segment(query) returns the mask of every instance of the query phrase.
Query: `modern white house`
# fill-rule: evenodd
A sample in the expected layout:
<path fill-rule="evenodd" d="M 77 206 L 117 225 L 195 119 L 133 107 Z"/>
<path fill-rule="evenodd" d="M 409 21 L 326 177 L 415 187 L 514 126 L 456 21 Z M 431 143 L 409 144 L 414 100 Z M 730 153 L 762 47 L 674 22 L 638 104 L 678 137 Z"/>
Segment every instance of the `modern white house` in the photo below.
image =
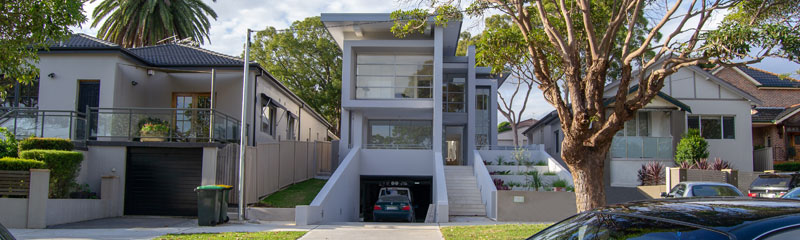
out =
<path fill-rule="evenodd" d="M 743 171 L 752 171 L 753 167 L 751 119 L 751 107 L 761 103 L 758 99 L 725 81 L 696 66 L 683 68 L 666 79 L 660 93 L 647 105 L 637 113 L 635 118 L 625 123 L 625 128 L 617 133 L 613 141 L 606 163 L 606 181 L 615 187 L 631 187 L 640 185 L 637 176 L 637 172 L 643 164 L 653 161 L 661 162 L 667 166 L 673 166 L 675 149 L 682 135 L 690 128 L 700 129 L 702 135 L 709 143 L 709 159 L 718 158 L 730 162 L 734 168 Z M 524 132 L 532 144 L 544 144 L 547 152 L 553 156 L 560 156 L 560 146 L 563 136 L 556 113 L 550 113 Z M 605 92 L 606 106 L 612 107 L 619 81 L 606 85 Z M 638 86 L 635 81 L 629 91 L 633 94 Z"/>
<path fill-rule="evenodd" d="M 285 140 L 302 141 L 328 141 L 337 137 L 328 130 L 332 127 L 325 119 L 257 64 L 249 63 L 252 86 L 247 86 L 247 119 L 241 120 L 243 71 L 244 63 L 242 59 L 196 47 L 178 44 L 166 44 L 136 48 L 127 48 L 83 34 L 75 34 L 67 41 L 56 43 L 47 51 L 39 51 L 38 104 L 29 104 L 24 108 L 6 108 L 0 120 L 0 125 L 11 130 L 19 137 L 32 136 L 65 138 L 72 139 L 85 156 L 77 182 L 88 185 L 94 191 L 99 191 L 102 176 L 117 176 L 120 180 L 119 199 L 123 199 L 124 210 L 117 215 L 177 215 L 192 216 L 197 214 L 195 187 L 202 184 L 215 184 L 218 151 L 228 143 L 238 143 L 240 128 L 245 127 L 249 145 Z M 163 126 L 167 131 L 143 131 L 147 124 Z"/>
<path fill-rule="evenodd" d="M 524 130 L 525 130 L 537 122 L 537 120 L 531 118 L 526 120 L 520 121 L 517 125 L 518 130 L 517 135 L 518 142 L 517 146 L 526 146 L 530 144 L 527 138 L 524 134 Z M 514 141 L 514 133 L 511 129 L 498 133 L 498 138 L 497 143 L 501 146 L 515 146 Z"/>

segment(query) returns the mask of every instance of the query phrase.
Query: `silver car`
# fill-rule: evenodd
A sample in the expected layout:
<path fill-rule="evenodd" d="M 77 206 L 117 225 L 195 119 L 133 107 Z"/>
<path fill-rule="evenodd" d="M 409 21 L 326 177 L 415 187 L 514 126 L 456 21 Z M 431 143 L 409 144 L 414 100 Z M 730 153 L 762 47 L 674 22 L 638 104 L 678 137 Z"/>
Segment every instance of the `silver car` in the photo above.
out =
<path fill-rule="evenodd" d="M 781 198 L 790 199 L 795 199 L 800 200 L 800 187 L 796 187 L 787 193 L 782 196 Z"/>
<path fill-rule="evenodd" d="M 734 186 L 726 183 L 712 182 L 681 182 L 672 188 L 669 193 L 662 192 L 661 196 L 667 198 L 697 197 L 706 197 L 729 196 L 745 196 Z"/>

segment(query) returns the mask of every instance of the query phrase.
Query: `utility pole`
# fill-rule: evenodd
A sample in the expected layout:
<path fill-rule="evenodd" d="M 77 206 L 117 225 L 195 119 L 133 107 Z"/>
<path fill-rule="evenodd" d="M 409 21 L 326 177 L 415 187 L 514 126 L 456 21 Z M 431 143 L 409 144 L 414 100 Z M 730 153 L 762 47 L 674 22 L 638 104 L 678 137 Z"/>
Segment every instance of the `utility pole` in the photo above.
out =
<path fill-rule="evenodd" d="M 252 32 L 248 27 L 244 53 L 244 67 L 243 72 L 241 114 L 240 139 L 240 143 L 238 167 L 238 220 L 243 222 L 245 213 L 244 184 L 244 166 L 247 142 L 247 125 L 246 121 L 247 117 L 247 109 L 248 111 L 247 103 L 249 99 L 248 93 L 249 81 L 249 53 L 251 33 Z"/>

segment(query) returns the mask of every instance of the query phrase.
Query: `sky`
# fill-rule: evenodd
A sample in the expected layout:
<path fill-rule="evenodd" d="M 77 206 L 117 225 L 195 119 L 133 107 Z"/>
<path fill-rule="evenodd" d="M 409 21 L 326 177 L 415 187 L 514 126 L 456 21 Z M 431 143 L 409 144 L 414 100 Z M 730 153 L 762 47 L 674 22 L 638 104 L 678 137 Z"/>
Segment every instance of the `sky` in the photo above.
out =
<path fill-rule="evenodd" d="M 318 16 L 322 13 L 350 13 L 389 12 L 402 8 L 409 8 L 409 5 L 390 0 L 303 0 L 299 1 L 291 0 L 221 0 L 214 2 L 210 0 L 203 0 L 215 10 L 218 16 L 217 20 L 212 22 L 210 29 L 210 40 L 201 47 L 234 56 L 239 56 L 243 51 L 242 47 L 246 37 L 246 28 L 257 30 L 272 26 L 278 29 L 287 28 L 292 22 L 313 16 Z M 544 100 L 541 90 L 534 88 L 528 101 L 527 107 L 521 120 L 532 118 L 538 119 L 555 109 Z M 753 66 L 777 73 L 788 73 L 797 71 L 800 66 L 784 60 L 776 59 L 768 59 Z M 95 36 L 98 29 L 90 27 L 92 21 L 91 12 L 102 0 L 86 3 L 84 9 L 89 20 L 80 27 L 74 27 L 73 31 Z M 480 19 L 466 19 L 463 30 L 475 33 L 480 32 Z M 513 79 L 499 88 L 500 94 L 510 97 L 515 87 Z M 521 109 L 523 104 L 522 100 L 516 100 L 512 108 Z M 507 120 L 498 113 L 498 123 Z"/>

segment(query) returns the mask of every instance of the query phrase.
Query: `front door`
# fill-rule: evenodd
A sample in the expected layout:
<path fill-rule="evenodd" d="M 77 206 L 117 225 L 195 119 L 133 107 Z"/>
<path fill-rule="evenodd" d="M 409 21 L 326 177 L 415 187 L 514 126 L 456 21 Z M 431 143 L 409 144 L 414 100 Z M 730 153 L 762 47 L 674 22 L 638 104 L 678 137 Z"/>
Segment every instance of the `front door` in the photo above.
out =
<path fill-rule="evenodd" d="M 201 110 L 210 108 L 210 93 L 173 93 L 173 108 L 177 108 L 175 118 L 175 134 L 178 139 L 186 141 L 191 140 L 201 140 L 208 137 L 209 123 L 210 116 L 208 111 Z"/>
<path fill-rule="evenodd" d="M 464 142 L 464 126 L 446 126 L 444 136 L 443 153 L 445 160 L 445 165 L 465 165 L 464 156 L 464 149 L 465 151 Z"/>
<path fill-rule="evenodd" d="M 87 113 L 87 107 L 92 108 L 99 107 L 100 81 L 80 81 L 78 88 L 78 101 L 76 109 L 79 113 Z M 86 122 L 78 122 L 75 135 L 77 139 L 83 139 L 88 136 L 86 136 Z M 97 126 L 97 115 L 86 116 L 91 123 L 91 132 L 96 134 Z"/>
<path fill-rule="evenodd" d="M 795 133 L 794 135 L 790 135 L 790 147 L 792 147 L 796 150 L 794 150 L 794 155 L 793 157 L 789 156 L 791 158 L 786 158 L 789 160 L 800 160 L 800 133 Z"/>

